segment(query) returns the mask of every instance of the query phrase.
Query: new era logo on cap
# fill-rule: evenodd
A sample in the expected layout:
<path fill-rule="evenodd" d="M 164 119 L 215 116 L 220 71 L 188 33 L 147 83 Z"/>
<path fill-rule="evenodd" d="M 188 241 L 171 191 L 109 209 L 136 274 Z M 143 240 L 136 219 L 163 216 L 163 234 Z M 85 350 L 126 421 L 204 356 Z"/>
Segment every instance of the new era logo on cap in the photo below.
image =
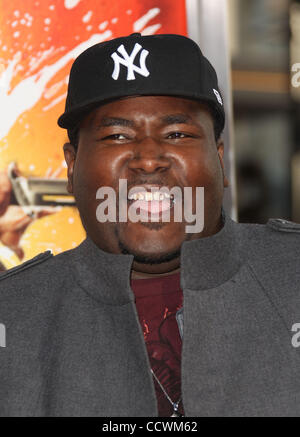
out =
<path fill-rule="evenodd" d="M 223 104 L 223 103 L 220 93 L 215 89 L 213 89 L 214 94 L 215 94 L 218 101 L 222 106 Z"/>
<path fill-rule="evenodd" d="M 111 56 L 114 61 L 114 69 L 112 74 L 112 78 L 116 81 L 119 77 L 120 71 L 120 65 L 124 65 L 127 69 L 127 80 L 135 80 L 135 76 L 134 72 L 135 72 L 147 78 L 150 74 L 146 66 L 146 59 L 149 53 L 149 51 L 145 49 L 138 43 L 136 43 L 130 55 L 128 53 L 122 43 L 117 49 Z M 140 52 L 140 56 L 139 61 L 140 65 L 138 66 L 134 64 L 135 59 L 139 52 Z M 119 54 L 123 55 L 121 58 Z"/>

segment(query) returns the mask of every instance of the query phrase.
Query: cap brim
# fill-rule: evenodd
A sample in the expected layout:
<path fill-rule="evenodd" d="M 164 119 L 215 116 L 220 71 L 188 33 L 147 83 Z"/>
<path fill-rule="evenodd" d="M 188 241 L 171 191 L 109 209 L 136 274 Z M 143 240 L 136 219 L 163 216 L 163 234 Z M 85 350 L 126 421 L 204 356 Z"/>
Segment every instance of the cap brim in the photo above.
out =
<path fill-rule="evenodd" d="M 194 100 L 205 103 L 212 107 L 216 112 L 220 118 L 223 125 L 222 129 L 224 128 L 225 120 L 225 115 L 223 109 L 220 108 L 213 99 L 211 99 L 206 96 L 195 96 L 172 94 L 166 94 L 159 92 L 161 93 L 142 94 L 118 96 L 107 99 L 99 99 L 87 102 L 82 105 L 72 109 L 72 111 L 66 112 L 59 117 L 57 122 L 60 127 L 66 129 L 71 129 L 77 127 L 80 122 L 92 111 L 98 107 L 116 100 L 133 97 L 143 96 L 150 95 L 154 96 L 156 95 L 183 98 Z"/>

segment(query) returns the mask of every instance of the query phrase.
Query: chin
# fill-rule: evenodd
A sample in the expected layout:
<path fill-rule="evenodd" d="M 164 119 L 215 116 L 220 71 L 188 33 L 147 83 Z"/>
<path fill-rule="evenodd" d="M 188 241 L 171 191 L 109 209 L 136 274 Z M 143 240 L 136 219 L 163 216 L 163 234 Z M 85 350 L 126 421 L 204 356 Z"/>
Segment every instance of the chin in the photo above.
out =
<path fill-rule="evenodd" d="M 120 235 L 119 237 L 119 246 L 121 253 L 126 254 L 130 254 L 134 256 L 134 261 L 138 263 L 145 264 L 159 264 L 171 261 L 176 258 L 180 257 L 180 252 L 182 241 L 175 242 L 169 239 L 169 238 L 165 240 L 161 238 L 144 238 L 138 242 L 136 241 L 134 242 L 129 240 L 128 237 L 123 239 Z"/>
<path fill-rule="evenodd" d="M 175 241 L 184 241 L 185 237 L 185 227 L 182 223 L 178 223 L 170 222 L 172 223 L 160 222 L 143 222 L 133 223 L 129 222 L 125 224 L 119 224 L 117 231 L 118 235 L 125 239 L 135 242 L 135 245 L 142 244 L 145 242 L 145 250 L 150 246 L 159 244 L 168 245 L 173 241 L 173 245 L 176 244 Z"/>
<path fill-rule="evenodd" d="M 117 226 L 117 236 L 119 240 L 125 244 L 130 246 L 133 250 L 141 252 L 146 254 L 151 253 L 164 253 L 175 249 L 182 244 L 186 237 L 182 225 L 178 227 L 178 224 L 171 223 L 139 222 L 140 223 L 128 224 L 125 226 Z"/>

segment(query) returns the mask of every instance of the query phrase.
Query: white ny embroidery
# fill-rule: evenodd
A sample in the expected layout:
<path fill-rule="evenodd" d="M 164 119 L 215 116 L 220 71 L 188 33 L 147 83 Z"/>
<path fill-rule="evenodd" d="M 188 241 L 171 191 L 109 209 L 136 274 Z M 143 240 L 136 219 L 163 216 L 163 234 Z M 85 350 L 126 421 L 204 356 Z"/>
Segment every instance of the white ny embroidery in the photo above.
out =
<path fill-rule="evenodd" d="M 141 44 L 136 43 L 130 55 L 127 52 L 123 44 L 119 46 L 117 50 L 122 56 L 121 58 L 118 53 L 114 52 L 111 56 L 114 61 L 114 70 L 112 74 L 112 78 L 117 81 L 120 71 L 120 64 L 124 65 L 127 69 L 127 80 L 135 80 L 135 76 L 134 72 L 135 72 L 147 78 L 150 74 L 146 66 L 145 62 L 149 52 L 148 50 L 142 48 Z M 138 66 L 134 64 L 134 60 L 141 49 L 140 58 L 140 65 Z"/>

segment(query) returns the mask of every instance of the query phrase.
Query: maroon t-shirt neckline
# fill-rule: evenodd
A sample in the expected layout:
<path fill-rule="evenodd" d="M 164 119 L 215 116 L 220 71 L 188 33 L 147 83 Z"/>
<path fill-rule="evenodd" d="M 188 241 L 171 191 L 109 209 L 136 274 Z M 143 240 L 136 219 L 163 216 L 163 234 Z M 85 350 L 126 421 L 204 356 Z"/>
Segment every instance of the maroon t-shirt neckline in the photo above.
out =
<path fill-rule="evenodd" d="M 133 279 L 131 281 L 131 285 L 134 289 L 134 293 L 136 297 L 143 297 L 151 295 L 151 296 L 161 294 L 166 294 L 174 292 L 175 289 L 178 290 L 180 289 L 180 272 L 172 274 L 153 278 Z"/>

